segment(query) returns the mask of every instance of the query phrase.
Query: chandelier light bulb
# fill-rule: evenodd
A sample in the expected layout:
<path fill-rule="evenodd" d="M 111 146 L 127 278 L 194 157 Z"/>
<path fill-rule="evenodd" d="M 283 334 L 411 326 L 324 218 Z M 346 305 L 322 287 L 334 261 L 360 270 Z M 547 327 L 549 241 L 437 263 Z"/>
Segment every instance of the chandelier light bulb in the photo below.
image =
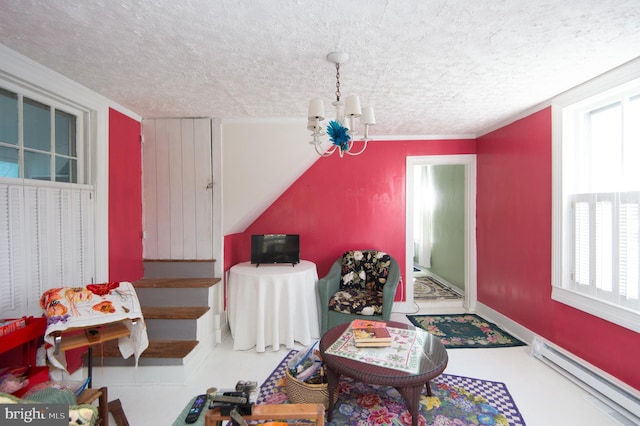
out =
<path fill-rule="evenodd" d="M 356 117 L 354 118 L 360 117 L 362 113 L 360 103 L 359 97 L 356 95 L 349 95 L 345 101 L 345 116 L 352 117 Z"/>
<path fill-rule="evenodd" d="M 373 107 L 369 106 L 367 106 L 362 108 L 362 114 L 360 120 L 362 124 L 369 125 L 374 125 L 376 124 L 374 112 Z"/>
<path fill-rule="evenodd" d="M 308 120 L 317 120 L 321 121 L 325 119 L 324 106 L 323 101 L 319 98 L 315 98 L 310 101 L 309 109 L 308 114 Z"/>

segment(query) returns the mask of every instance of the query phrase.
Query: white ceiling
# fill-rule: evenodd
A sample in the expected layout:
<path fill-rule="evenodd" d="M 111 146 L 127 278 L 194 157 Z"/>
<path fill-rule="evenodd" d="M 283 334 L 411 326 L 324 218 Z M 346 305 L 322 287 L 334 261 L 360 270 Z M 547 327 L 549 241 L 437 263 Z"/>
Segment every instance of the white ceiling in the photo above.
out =
<path fill-rule="evenodd" d="M 309 99 L 320 96 L 329 104 L 335 97 L 335 67 L 325 59 L 329 51 L 347 51 L 351 59 L 341 66 L 341 94 L 360 94 L 362 105 L 374 105 L 378 124 L 372 130 L 373 136 L 450 135 L 477 134 L 595 76 L 640 56 L 640 0 L 477 0 L 341 0 L 307 1 L 247 0 L 0 0 L 0 43 L 88 87 L 144 117 L 305 118 Z"/>

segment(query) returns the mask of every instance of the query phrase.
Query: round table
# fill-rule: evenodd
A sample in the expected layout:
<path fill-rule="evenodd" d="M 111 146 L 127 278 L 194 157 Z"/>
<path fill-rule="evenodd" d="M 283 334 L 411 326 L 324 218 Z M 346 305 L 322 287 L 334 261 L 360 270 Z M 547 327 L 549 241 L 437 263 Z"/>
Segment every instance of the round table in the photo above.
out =
<path fill-rule="evenodd" d="M 423 333 L 425 338 L 420 357 L 418 373 L 414 374 L 358 361 L 337 355 L 326 353 L 327 349 L 341 336 L 350 325 L 350 323 L 341 324 L 331 329 L 324 334 L 320 342 L 320 349 L 326 369 L 329 395 L 334 395 L 341 375 L 347 376 L 364 383 L 395 387 L 405 401 L 408 410 L 412 417 L 412 426 L 418 426 L 419 402 L 422 389 L 426 386 L 427 394 L 431 396 L 429 381 L 441 374 L 447 366 L 448 356 L 445 347 L 437 337 L 411 325 L 387 320 L 387 327 L 415 330 L 418 333 Z M 326 420 L 331 421 L 334 404 L 334 398 L 329 398 L 329 405 Z"/>
<path fill-rule="evenodd" d="M 264 352 L 267 345 L 272 347 L 274 351 L 279 350 L 281 344 L 292 350 L 296 341 L 304 345 L 310 345 L 312 341 L 320 337 L 317 295 L 316 289 L 318 278 L 316 266 L 313 262 L 303 260 L 297 264 L 262 264 L 258 267 L 248 262 L 237 264 L 230 269 L 228 287 L 228 300 L 229 322 L 232 336 L 234 340 L 234 350 L 246 350 L 255 347 L 257 352 Z"/>

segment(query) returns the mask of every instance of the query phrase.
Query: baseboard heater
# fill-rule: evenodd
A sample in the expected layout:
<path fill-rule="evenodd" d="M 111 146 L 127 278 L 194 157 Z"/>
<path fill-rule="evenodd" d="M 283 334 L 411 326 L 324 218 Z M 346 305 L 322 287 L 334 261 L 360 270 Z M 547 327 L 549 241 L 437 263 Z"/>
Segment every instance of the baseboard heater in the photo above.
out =
<path fill-rule="evenodd" d="M 609 407 L 632 424 L 640 424 L 640 392 L 622 382 L 567 351 L 539 337 L 535 337 L 531 349 L 531 355 L 553 368 L 584 389 Z"/>

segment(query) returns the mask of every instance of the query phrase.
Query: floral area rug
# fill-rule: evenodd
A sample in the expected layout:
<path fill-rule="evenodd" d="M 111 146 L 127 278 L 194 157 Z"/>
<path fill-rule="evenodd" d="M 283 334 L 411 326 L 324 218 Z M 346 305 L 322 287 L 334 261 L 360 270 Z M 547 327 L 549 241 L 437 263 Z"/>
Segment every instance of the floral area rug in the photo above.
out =
<path fill-rule="evenodd" d="M 420 414 L 419 425 L 456 426 L 486 425 L 513 426 L 526 425 L 505 384 L 502 383 L 444 374 L 431 381 L 432 397 L 428 397 L 425 390 L 420 400 Z M 332 421 L 325 424 L 333 426 L 354 425 L 360 426 L 385 425 L 411 425 L 411 417 L 400 394 L 394 388 L 375 385 L 368 385 L 343 376 L 339 384 L 339 396 L 334 409 Z M 281 362 L 261 387 L 257 402 L 270 404 L 289 403 L 285 386 L 285 369 L 288 361 L 297 351 L 291 351 Z"/>
<path fill-rule="evenodd" d="M 526 344 L 493 324 L 474 314 L 464 314 L 462 315 L 407 315 L 407 318 L 415 325 L 440 338 L 446 348 L 487 348 L 521 346 Z"/>
<path fill-rule="evenodd" d="M 438 300 L 461 299 L 460 295 L 430 277 L 419 277 L 414 280 L 414 298 L 422 300 Z"/>

